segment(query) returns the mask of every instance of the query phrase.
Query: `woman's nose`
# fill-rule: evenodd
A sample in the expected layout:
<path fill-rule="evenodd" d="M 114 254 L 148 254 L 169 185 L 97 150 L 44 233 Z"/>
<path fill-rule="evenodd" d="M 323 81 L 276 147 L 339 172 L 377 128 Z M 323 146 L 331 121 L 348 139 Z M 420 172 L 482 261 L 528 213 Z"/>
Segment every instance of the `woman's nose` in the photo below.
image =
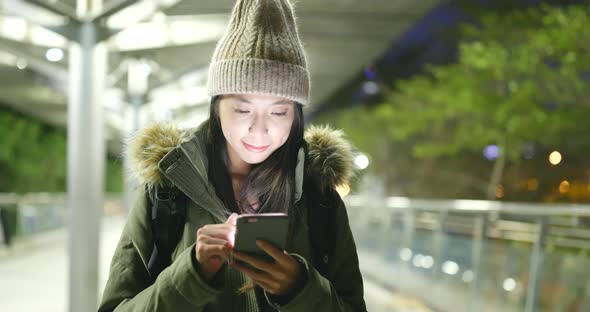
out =
<path fill-rule="evenodd" d="M 264 117 L 256 116 L 253 120 L 251 125 L 250 126 L 249 130 L 250 134 L 257 135 L 264 135 L 268 134 L 268 128 L 267 123 Z"/>

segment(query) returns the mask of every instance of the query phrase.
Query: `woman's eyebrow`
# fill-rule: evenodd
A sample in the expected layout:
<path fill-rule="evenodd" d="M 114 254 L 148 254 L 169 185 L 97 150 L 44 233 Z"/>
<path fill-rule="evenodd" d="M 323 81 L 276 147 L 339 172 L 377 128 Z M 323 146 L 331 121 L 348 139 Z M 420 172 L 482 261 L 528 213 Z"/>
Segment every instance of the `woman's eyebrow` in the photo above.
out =
<path fill-rule="evenodd" d="M 291 100 L 286 99 L 282 99 L 272 104 L 273 105 L 282 105 L 291 104 Z M 235 98 L 239 101 L 244 103 L 251 104 L 252 104 L 249 100 L 245 98 L 240 96 L 236 96 Z"/>
<path fill-rule="evenodd" d="M 237 97 L 233 97 L 237 100 L 244 103 L 251 104 L 251 102 L 245 98 L 240 96 L 235 96 Z"/>
<path fill-rule="evenodd" d="M 286 105 L 291 104 L 291 101 L 289 100 L 282 100 L 278 101 L 272 104 L 273 105 Z"/>

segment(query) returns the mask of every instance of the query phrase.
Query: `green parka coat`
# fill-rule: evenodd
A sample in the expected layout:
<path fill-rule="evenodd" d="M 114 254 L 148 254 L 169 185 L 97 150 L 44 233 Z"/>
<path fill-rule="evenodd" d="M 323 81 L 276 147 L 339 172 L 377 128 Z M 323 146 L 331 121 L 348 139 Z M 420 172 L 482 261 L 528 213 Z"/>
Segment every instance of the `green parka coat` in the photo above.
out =
<path fill-rule="evenodd" d="M 130 213 L 112 260 L 108 281 L 104 291 L 99 311 L 207 311 L 241 311 L 252 312 L 260 310 L 254 291 L 241 294 L 236 291 L 248 281 L 244 274 L 228 266 L 224 265 L 211 284 L 204 281 L 195 267 L 194 250 L 196 231 L 205 224 L 224 223 L 228 216 L 212 185 L 208 181 L 205 143 L 206 129 L 203 125 L 193 132 L 179 131 L 174 126 L 158 124 L 144 129 L 132 140 L 128 151 L 133 163 L 138 180 L 141 184 L 148 185 L 171 183 L 188 196 L 187 216 L 182 237 L 172 255 L 173 263 L 159 274 L 156 280 L 152 280 L 147 265 L 153 246 L 149 204 L 143 191 L 139 195 Z M 334 234 L 336 245 L 326 276 L 321 276 L 314 267 L 307 222 L 307 214 L 302 192 L 304 174 L 316 175 L 325 186 L 334 187 L 347 179 L 352 167 L 350 146 L 340 132 L 325 128 L 311 128 L 306 131 L 305 138 L 308 145 L 308 155 L 309 163 L 305 164 L 303 148 L 299 153 L 296 171 L 297 201 L 289 215 L 296 219 L 292 237 L 285 250 L 303 257 L 307 281 L 300 292 L 287 303 L 281 306 L 269 301 L 270 305 L 280 311 L 322 312 L 337 311 L 365 311 L 362 279 L 359 268 L 355 244 L 349 226 L 346 210 L 340 197 L 333 199 L 337 229 Z"/>

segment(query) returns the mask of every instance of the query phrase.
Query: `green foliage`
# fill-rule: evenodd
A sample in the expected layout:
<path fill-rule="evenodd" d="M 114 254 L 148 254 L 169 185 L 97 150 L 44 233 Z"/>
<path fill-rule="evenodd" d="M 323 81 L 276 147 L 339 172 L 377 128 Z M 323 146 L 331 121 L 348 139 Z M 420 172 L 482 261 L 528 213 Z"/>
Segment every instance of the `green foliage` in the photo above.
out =
<path fill-rule="evenodd" d="M 590 113 L 590 24 L 590 5 L 564 7 L 543 7 L 504 13 L 491 13 L 483 16 L 479 25 L 467 25 L 462 28 L 459 60 L 454 64 L 431 67 L 425 73 L 397 82 L 393 92 L 387 95 L 382 103 L 372 108 L 355 109 L 341 112 L 331 118 L 335 125 L 344 129 L 359 148 L 373 156 L 374 167 L 378 174 L 387 174 L 394 161 L 399 169 L 422 158 L 426 162 L 441 158 L 447 166 L 455 166 L 457 176 L 465 175 L 465 181 L 482 184 L 478 176 L 487 176 L 492 169 L 489 164 L 480 167 L 488 169 L 488 174 L 469 175 L 463 172 L 461 163 L 451 161 L 459 155 L 481 155 L 481 151 L 487 144 L 498 144 L 509 162 L 518 163 L 526 145 L 536 143 L 542 146 L 561 146 L 569 141 L 577 142 L 569 145 L 584 149 L 589 146 L 578 142 L 590 142 L 590 124 L 586 121 Z M 412 151 L 403 160 L 395 152 L 405 147 Z M 445 169 L 438 166 L 437 173 Z M 374 156 L 387 153 L 390 156 Z"/>
<path fill-rule="evenodd" d="M 15 192 L 19 193 L 30 192 L 64 192 L 66 188 L 67 151 L 66 130 L 54 128 L 7 110 L 0 110 L 0 192 Z M 120 162 L 110 159 L 107 163 L 106 190 L 110 192 L 121 192 L 123 182 Z"/>
<path fill-rule="evenodd" d="M 391 135 L 398 140 L 417 140 L 412 152 L 419 157 L 454 155 L 464 150 L 478 151 L 488 144 L 499 144 L 508 158 L 514 161 L 519 159 L 524 144 L 535 142 L 546 145 L 558 144 L 563 136 L 588 128 L 584 119 L 590 112 L 590 93 L 589 82 L 581 77 L 590 71 L 590 61 L 578 55 L 588 55 L 590 51 L 590 19 L 587 7 L 554 8 L 546 7 L 501 15 L 490 15 L 483 19 L 482 25 L 465 27 L 466 39 L 460 44 L 460 60 L 455 64 L 431 68 L 428 74 L 415 77 L 399 83 L 396 91 L 377 110 L 378 116 L 389 121 Z"/>
<path fill-rule="evenodd" d="M 107 170 L 106 174 L 105 187 L 105 191 L 109 193 L 119 193 L 123 192 L 123 183 L 124 185 L 122 160 L 118 158 L 111 158 L 107 158 L 106 169 Z"/>
<path fill-rule="evenodd" d="M 65 131 L 58 129 L 53 129 L 40 123 L 8 111 L 0 111 L 0 160 L 0 192 L 24 192 L 32 190 L 54 192 L 65 190 L 66 176 L 66 146 Z"/>

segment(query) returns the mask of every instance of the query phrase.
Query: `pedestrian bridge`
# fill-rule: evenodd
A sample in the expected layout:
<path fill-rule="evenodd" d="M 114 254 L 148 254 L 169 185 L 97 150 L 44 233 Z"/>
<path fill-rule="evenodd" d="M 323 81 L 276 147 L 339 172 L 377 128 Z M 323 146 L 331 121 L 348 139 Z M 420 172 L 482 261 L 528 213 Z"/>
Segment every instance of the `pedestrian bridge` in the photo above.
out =
<path fill-rule="evenodd" d="M 590 311 L 590 205 L 547 205 L 465 200 L 432 200 L 395 197 L 379 198 L 373 196 L 351 195 L 346 198 L 351 227 L 355 235 L 365 288 L 365 298 L 370 311 Z M 2 223 L 0 257 L 0 311 L 66 311 L 68 299 L 68 240 L 67 223 L 68 215 L 63 194 L 29 194 L 22 196 L 5 194 L 0 197 Z M 113 196 L 106 201 L 100 230 L 98 272 L 99 297 L 105 284 L 110 260 L 125 220 L 125 215 L 120 198 Z"/>

